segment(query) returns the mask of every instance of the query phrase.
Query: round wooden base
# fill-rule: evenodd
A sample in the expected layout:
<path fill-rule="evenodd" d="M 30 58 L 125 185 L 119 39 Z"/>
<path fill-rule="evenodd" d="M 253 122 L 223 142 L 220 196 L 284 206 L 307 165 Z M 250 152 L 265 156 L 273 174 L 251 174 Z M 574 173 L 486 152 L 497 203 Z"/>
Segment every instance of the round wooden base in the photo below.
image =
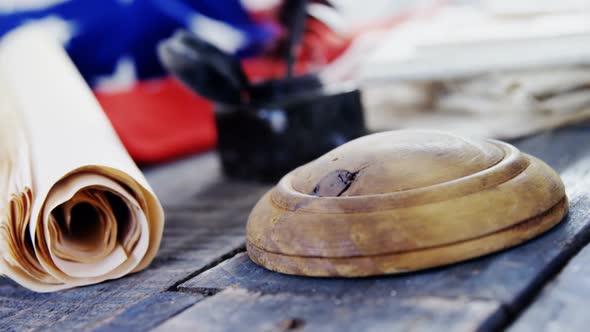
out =
<path fill-rule="evenodd" d="M 567 212 L 568 201 L 565 195 L 562 200 L 545 212 L 503 230 L 487 235 L 476 238 L 447 245 L 399 253 L 352 257 L 311 257 L 286 255 L 265 251 L 255 246 L 248 241 L 247 246 L 248 255 L 255 263 L 274 271 L 287 274 L 320 277 L 360 277 L 408 272 L 445 265 L 478 257 L 517 245 L 534 237 L 550 229 L 561 221 Z"/>
<path fill-rule="evenodd" d="M 541 160 L 521 152 L 515 147 L 499 141 L 474 141 L 444 133 L 423 131 L 394 131 L 366 136 L 346 144 L 286 175 L 274 188 L 261 198 L 250 214 L 247 227 L 248 252 L 253 261 L 274 271 L 297 275 L 356 277 L 412 271 L 453 263 L 487 254 L 516 245 L 545 231 L 560 221 L 567 211 L 567 199 L 564 186 L 558 174 Z"/>

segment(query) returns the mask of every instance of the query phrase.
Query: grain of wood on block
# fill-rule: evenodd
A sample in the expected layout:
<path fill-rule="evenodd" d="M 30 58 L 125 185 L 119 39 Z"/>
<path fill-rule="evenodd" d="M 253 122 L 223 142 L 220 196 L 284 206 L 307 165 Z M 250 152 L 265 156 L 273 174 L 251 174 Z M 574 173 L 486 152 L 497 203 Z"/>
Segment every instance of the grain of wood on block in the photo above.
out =
<path fill-rule="evenodd" d="M 521 152 L 511 144 L 490 140 L 471 140 L 446 133 L 431 131 L 398 130 L 370 135 L 349 142 L 290 172 L 258 202 L 249 217 L 247 229 L 247 252 L 254 262 L 271 270 L 288 274 L 322 277 L 357 277 L 414 271 L 453 263 L 487 254 L 519 244 L 546 231 L 563 219 L 568 203 L 563 184 L 558 174 L 539 159 Z"/>

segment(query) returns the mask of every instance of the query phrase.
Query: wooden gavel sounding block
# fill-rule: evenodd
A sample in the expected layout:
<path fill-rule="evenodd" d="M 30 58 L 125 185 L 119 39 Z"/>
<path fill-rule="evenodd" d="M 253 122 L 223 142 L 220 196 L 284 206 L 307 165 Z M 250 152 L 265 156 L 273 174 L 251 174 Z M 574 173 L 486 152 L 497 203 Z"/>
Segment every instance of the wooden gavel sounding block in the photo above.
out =
<path fill-rule="evenodd" d="M 353 277 L 408 272 L 453 263 L 484 255 L 516 245 L 543 233 L 559 222 L 566 215 L 568 202 L 562 181 L 556 172 L 539 159 L 523 153 L 509 144 L 492 140 L 470 140 L 442 132 L 404 130 L 373 134 L 347 143 L 284 176 L 276 186 L 262 197 L 250 214 L 247 227 L 247 248 L 249 257 L 256 263 L 274 271 L 295 275 Z"/>

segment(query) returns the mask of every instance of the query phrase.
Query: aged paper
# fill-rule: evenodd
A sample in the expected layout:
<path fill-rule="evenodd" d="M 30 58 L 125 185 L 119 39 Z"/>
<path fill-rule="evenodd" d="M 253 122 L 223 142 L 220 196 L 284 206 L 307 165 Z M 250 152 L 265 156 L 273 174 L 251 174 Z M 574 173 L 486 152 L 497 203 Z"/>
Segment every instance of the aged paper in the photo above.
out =
<path fill-rule="evenodd" d="M 164 222 L 162 207 L 143 175 L 128 155 L 92 93 L 58 42 L 33 28 L 25 28 L 7 35 L 0 44 L 0 272 L 22 285 L 35 291 L 48 292 L 114 279 L 145 268 L 153 259 L 160 244 Z"/>

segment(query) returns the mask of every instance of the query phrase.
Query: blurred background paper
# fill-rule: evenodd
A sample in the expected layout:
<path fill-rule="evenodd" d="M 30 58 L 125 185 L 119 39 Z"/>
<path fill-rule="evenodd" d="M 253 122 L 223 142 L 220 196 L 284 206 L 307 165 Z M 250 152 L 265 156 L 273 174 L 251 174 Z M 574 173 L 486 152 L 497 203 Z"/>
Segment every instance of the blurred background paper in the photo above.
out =
<path fill-rule="evenodd" d="M 367 87 L 365 95 L 368 125 L 374 130 L 415 127 L 446 130 L 465 135 L 509 139 L 581 121 L 590 117 L 590 66 L 590 8 L 586 2 L 575 1 L 492 1 L 458 2 L 450 1 L 430 17 L 417 17 L 391 32 L 381 45 L 363 65 L 361 76 Z"/>
<path fill-rule="evenodd" d="M 125 150 L 94 97 L 58 42 L 52 37 L 33 27 L 27 27 L 11 33 L 0 42 L 0 76 L 2 105 L 0 127 L 4 139 L 2 153 L 7 155 L 0 162 L 0 182 L 8 184 L 0 195 L 0 209 L 1 249 L 0 272 L 26 287 L 39 292 L 54 291 L 114 279 L 145 268 L 158 251 L 164 224 L 163 210 L 145 178 Z"/>

